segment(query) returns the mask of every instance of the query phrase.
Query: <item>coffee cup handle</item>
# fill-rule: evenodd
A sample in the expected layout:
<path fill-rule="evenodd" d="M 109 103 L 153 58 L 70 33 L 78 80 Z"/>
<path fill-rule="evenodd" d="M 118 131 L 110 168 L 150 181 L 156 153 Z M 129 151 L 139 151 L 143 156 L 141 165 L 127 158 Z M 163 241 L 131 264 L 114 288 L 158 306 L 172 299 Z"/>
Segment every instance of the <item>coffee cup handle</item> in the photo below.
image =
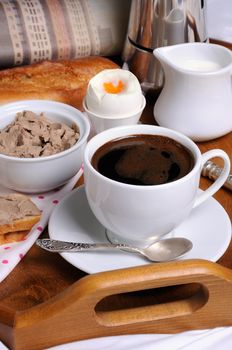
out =
<path fill-rule="evenodd" d="M 198 195 L 194 204 L 193 208 L 197 207 L 205 201 L 210 197 L 214 195 L 223 185 L 227 179 L 229 175 L 230 171 L 230 161 L 229 157 L 225 151 L 219 149 L 215 149 L 206 152 L 202 154 L 202 168 L 205 163 L 210 159 L 216 157 L 222 158 L 224 162 L 224 166 L 219 176 L 216 180 L 216 181 L 211 184 L 207 189 Z"/>

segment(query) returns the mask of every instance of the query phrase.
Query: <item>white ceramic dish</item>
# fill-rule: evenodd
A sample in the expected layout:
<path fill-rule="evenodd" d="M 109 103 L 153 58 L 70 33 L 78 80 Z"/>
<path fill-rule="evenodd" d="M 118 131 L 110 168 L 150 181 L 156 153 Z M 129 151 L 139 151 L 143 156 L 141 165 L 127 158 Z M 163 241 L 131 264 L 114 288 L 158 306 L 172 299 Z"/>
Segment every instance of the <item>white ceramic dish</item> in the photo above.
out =
<path fill-rule="evenodd" d="M 144 96 L 142 95 L 141 97 L 142 101 L 140 109 L 135 113 L 134 112 L 130 114 L 124 114 L 114 117 L 116 116 L 103 116 L 92 112 L 87 108 L 85 100 L 83 103 L 83 107 L 89 118 L 93 127 L 95 133 L 98 133 L 110 128 L 127 125 L 133 125 L 138 123 L 146 104 L 146 100 Z"/>
<path fill-rule="evenodd" d="M 62 185 L 77 173 L 81 166 L 83 159 L 83 154 L 84 150 L 90 130 L 90 124 L 87 118 L 78 110 L 68 105 L 59 102 L 43 100 L 25 100 L 0 106 L 0 130 L 15 119 L 16 114 L 25 110 L 31 111 L 39 115 L 42 111 L 48 119 L 55 120 L 70 126 L 74 123 L 79 127 L 80 135 L 78 142 L 70 148 L 62 152 L 50 156 L 33 158 L 19 158 L 0 154 L 0 184 L 8 188 L 22 192 L 32 193 L 45 192 Z"/>
<path fill-rule="evenodd" d="M 231 240 L 231 223 L 228 215 L 224 209 L 214 198 L 210 198 L 198 208 L 194 209 L 186 221 L 173 232 L 171 236 L 180 236 L 188 238 L 193 241 L 193 249 L 181 259 L 187 259 L 196 258 L 217 261 L 223 254 L 226 250 Z M 54 210 L 49 221 L 49 234 L 51 238 L 61 240 L 81 242 L 101 242 L 106 241 L 105 230 L 103 226 L 99 223 L 90 210 L 86 197 L 84 188 L 83 186 L 73 191 L 64 198 Z M 76 267 L 88 273 L 93 273 L 147 264 L 150 262 L 135 254 L 131 254 L 123 252 L 114 252 L 92 252 L 70 253 L 60 253 L 63 258 Z"/>

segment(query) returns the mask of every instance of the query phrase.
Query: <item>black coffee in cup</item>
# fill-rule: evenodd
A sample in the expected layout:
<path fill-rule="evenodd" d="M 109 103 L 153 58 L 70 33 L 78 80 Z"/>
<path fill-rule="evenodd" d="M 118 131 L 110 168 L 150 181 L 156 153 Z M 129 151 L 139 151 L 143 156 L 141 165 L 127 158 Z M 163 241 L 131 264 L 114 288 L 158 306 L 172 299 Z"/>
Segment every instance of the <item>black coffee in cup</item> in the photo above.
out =
<path fill-rule="evenodd" d="M 181 178 L 190 172 L 194 165 L 194 160 L 193 156 L 189 150 L 181 144 L 174 140 L 166 136 L 141 134 L 143 135 L 133 135 L 115 139 L 101 146 L 94 154 L 92 158 L 92 165 L 98 172 L 110 179 L 127 184 L 140 185 L 155 185 L 168 183 Z"/>

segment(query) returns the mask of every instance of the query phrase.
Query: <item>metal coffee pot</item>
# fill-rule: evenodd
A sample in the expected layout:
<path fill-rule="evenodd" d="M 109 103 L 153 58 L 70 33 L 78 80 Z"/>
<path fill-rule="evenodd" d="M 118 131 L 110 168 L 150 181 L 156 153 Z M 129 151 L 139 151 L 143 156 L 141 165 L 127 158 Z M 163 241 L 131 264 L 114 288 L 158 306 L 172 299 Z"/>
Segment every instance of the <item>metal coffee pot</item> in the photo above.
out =
<path fill-rule="evenodd" d="M 205 22 L 206 5 L 204 0 L 131 0 L 131 7 L 127 35 L 122 56 L 123 61 L 128 67 L 138 78 L 145 93 L 148 89 L 157 90 L 162 90 L 164 77 L 162 69 L 160 64 L 153 54 L 153 50 L 160 47 L 190 42 L 203 42 L 207 41 Z"/>

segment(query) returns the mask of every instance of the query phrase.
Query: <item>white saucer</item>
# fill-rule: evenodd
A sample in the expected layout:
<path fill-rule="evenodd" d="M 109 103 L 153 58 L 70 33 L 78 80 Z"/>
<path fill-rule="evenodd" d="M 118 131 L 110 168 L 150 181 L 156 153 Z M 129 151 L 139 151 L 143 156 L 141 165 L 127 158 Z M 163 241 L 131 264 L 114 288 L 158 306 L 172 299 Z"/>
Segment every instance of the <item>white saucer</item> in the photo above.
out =
<path fill-rule="evenodd" d="M 231 223 L 228 215 L 224 209 L 214 198 L 210 198 L 203 204 L 199 207 L 193 210 L 188 219 L 177 228 L 172 236 L 187 237 L 193 242 L 193 249 L 185 255 L 182 259 L 189 259 L 196 258 L 217 261 L 223 254 L 226 250 L 231 240 Z M 49 234 L 52 239 L 80 242 L 103 242 L 107 241 L 104 228 L 97 220 L 90 210 L 83 185 L 70 193 L 61 201 L 53 211 L 49 221 Z M 88 273 L 93 273 L 147 264 L 149 261 L 139 255 L 117 251 L 104 251 L 99 252 L 61 253 L 63 258 L 76 267 Z"/>

